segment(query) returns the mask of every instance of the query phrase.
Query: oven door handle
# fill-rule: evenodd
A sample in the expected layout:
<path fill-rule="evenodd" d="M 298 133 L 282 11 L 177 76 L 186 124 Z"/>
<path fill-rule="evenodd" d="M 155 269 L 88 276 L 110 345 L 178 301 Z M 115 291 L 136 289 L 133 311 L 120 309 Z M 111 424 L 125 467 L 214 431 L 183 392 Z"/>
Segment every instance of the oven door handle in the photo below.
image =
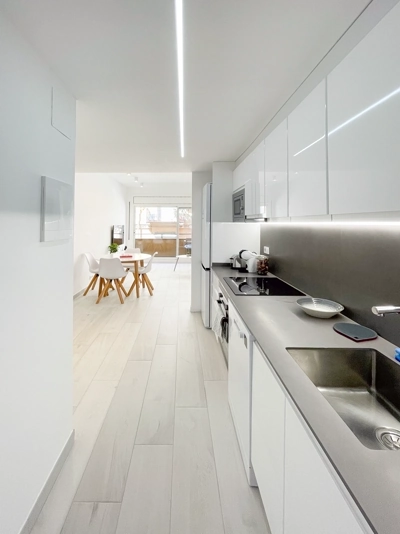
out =
<path fill-rule="evenodd" d="M 216 302 L 221 306 L 223 307 L 225 312 L 228 311 L 228 305 L 224 303 L 221 299 L 218 299 Z"/>

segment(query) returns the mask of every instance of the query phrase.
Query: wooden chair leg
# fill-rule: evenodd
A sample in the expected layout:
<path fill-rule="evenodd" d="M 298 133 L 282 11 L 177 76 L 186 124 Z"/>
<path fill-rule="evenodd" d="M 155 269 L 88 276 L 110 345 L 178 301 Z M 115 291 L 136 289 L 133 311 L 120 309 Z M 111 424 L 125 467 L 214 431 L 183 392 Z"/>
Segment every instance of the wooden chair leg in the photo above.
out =
<path fill-rule="evenodd" d="M 103 290 L 105 282 L 103 278 L 100 278 L 99 286 L 98 291 L 98 296 L 100 296 Z"/>
<path fill-rule="evenodd" d="M 141 275 L 142 277 L 142 287 L 145 288 L 145 280 L 143 275 Z"/>
<path fill-rule="evenodd" d="M 136 260 L 135 265 L 135 278 L 136 286 L 135 284 L 136 290 L 136 297 L 139 298 L 140 294 L 139 289 L 140 291 L 140 283 L 138 267 L 138 263 Z"/>
<path fill-rule="evenodd" d="M 98 278 L 99 280 L 99 275 L 96 275 L 96 277 L 94 281 L 93 285 L 91 289 L 94 290 L 97 284 Z"/>
<path fill-rule="evenodd" d="M 151 282 L 147 274 L 146 273 L 146 277 L 149 284 L 152 290 L 154 290 L 154 287 Z"/>
<path fill-rule="evenodd" d="M 124 302 L 122 294 L 120 287 L 119 281 L 117 280 L 115 280 L 115 286 L 120 300 L 121 304 L 124 304 Z"/>
<path fill-rule="evenodd" d="M 153 293 L 150 285 L 149 282 L 148 278 L 146 274 L 144 274 L 143 273 L 142 278 L 147 286 L 149 292 L 152 297 L 153 295 Z"/>
<path fill-rule="evenodd" d="M 86 296 L 90 289 L 92 289 L 93 284 L 97 279 L 98 275 L 96 274 L 95 274 L 90 281 L 84 293 L 83 292 L 83 296 Z"/>
<path fill-rule="evenodd" d="M 113 283 L 114 282 L 110 280 L 109 282 L 109 286 L 104 296 L 107 297 L 109 296 L 109 290 L 115 290 Z"/>
<path fill-rule="evenodd" d="M 106 281 L 108 282 L 102 282 L 104 283 L 104 287 L 96 302 L 97 305 L 101 300 L 105 294 L 108 289 L 110 282 L 111 281 Z"/>
<path fill-rule="evenodd" d="M 134 280 L 129 290 L 127 295 L 128 297 L 130 296 L 132 292 L 135 287 L 136 283 L 136 279 L 134 277 Z"/>
<path fill-rule="evenodd" d="M 116 280 L 115 282 L 117 286 L 118 283 L 118 285 L 124 294 L 126 298 L 128 295 L 123 285 L 121 280 Z"/>

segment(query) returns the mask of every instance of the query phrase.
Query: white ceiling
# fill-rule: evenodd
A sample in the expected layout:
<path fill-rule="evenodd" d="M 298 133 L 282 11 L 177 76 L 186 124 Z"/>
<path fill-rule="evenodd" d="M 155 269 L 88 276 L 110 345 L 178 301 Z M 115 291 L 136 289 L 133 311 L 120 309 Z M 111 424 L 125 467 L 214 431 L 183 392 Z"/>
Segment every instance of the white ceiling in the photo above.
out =
<path fill-rule="evenodd" d="M 175 36 L 174 0 L 0 0 L 0 6 L 77 97 L 77 172 L 177 172 L 209 169 L 213 161 L 235 161 L 262 130 L 276 112 L 365 7 L 370 0 L 184 0 L 185 134 L 186 158 L 180 159 Z"/>
<path fill-rule="evenodd" d="M 107 173 L 107 176 L 128 187 L 140 187 L 140 183 L 147 184 L 158 185 L 166 182 L 169 184 L 191 184 L 192 175 L 189 171 L 188 173 L 135 173 L 131 174 L 121 173 Z M 139 178 L 136 184 L 135 182 L 135 177 Z"/>

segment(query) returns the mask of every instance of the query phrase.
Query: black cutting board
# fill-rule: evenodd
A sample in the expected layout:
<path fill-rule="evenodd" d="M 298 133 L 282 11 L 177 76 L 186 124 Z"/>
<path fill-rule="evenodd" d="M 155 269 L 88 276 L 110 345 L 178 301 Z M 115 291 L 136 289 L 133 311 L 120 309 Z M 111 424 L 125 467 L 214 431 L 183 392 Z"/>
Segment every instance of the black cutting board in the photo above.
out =
<path fill-rule="evenodd" d="M 378 337 L 376 332 L 373 330 L 357 324 L 347 323 L 337 323 L 332 326 L 336 332 L 349 338 L 356 342 L 376 339 Z"/>

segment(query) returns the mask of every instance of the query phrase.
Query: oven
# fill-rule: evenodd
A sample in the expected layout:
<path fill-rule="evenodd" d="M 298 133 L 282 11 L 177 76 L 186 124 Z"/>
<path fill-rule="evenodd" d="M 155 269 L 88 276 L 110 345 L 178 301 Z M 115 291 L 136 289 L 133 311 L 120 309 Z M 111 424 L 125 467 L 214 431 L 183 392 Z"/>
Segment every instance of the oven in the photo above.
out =
<path fill-rule="evenodd" d="M 228 354 L 229 332 L 229 310 L 228 299 L 220 288 L 214 288 L 213 295 L 213 323 L 212 327 L 223 352 L 228 367 Z"/>

